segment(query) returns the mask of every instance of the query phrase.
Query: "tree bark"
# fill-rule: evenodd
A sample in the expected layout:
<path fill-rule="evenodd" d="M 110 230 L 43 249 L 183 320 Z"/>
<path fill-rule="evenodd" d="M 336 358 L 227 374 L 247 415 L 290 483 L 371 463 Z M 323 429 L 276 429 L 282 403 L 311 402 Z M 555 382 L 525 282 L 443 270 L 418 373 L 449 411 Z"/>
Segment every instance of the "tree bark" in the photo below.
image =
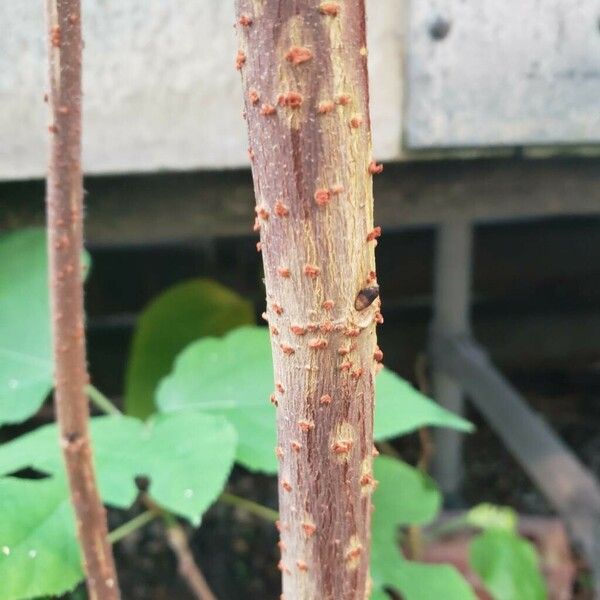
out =
<path fill-rule="evenodd" d="M 84 388 L 88 380 L 86 361 L 81 257 L 83 244 L 83 196 L 81 162 L 81 71 L 82 49 L 80 2 L 76 0 L 46 0 L 47 16 L 50 92 L 48 97 L 53 122 L 49 125 L 50 153 L 46 193 L 48 229 L 49 272 L 55 367 L 55 398 L 60 437 L 83 556 L 89 596 L 93 600 L 118 600 L 119 594 L 114 564 L 107 536 L 106 514 L 97 491 L 88 430 L 89 407 Z"/>
<path fill-rule="evenodd" d="M 287 600 L 362 600 L 369 596 L 369 575 L 371 494 L 375 485 L 372 473 L 374 376 L 382 356 L 376 345 L 376 323 L 381 321 L 373 251 L 380 229 L 373 227 L 372 175 L 381 171 L 371 154 L 364 1 L 320 2 L 313 0 L 237 0 L 238 53 L 235 62 L 242 75 L 256 202 L 255 230 L 260 230 L 259 248 L 263 255 L 267 302 L 266 318 L 270 326 L 276 390 L 270 400 L 277 406 L 281 551 L 283 597 Z"/>

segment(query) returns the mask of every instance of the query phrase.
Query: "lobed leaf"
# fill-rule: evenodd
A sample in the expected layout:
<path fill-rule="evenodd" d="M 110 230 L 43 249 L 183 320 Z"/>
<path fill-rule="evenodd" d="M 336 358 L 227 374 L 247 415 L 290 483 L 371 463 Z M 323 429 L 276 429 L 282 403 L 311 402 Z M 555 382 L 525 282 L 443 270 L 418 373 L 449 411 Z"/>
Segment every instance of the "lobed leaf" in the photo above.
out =
<path fill-rule="evenodd" d="M 53 386 L 53 364 L 48 285 L 46 237 L 44 229 L 31 228 L 0 235 L 0 425 L 21 422 L 36 413 Z M 83 262 L 86 272 L 89 265 L 89 258 L 84 254 Z"/>
<path fill-rule="evenodd" d="M 160 384 L 156 395 L 159 411 L 168 412 L 195 409 L 226 416 L 238 430 L 239 442 L 236 459 L 249 470 L 271 473 L 277 472 L 277 463 L 273 452 L 276 442 L 274 411 L 268 400 L 273 388 L 273 375 L 269 337 L 266 328 L 254 327 L 242 327 L 219 339 L 209 338 L 192 343 L 177 357 L 173 371 Z M 395 374 L 385 369 L 378 376 L 376 384 L 375 438 L 380 440 L 404 434 L 427 425 L 447 426 L 467 431 L 471 428 L 469 423 L 445 410 L 424 396 Z"/>
<path fill-rule="evenodd" d="M 376 379 L 376 400 L 374 430 L 375 439 L 380 441 L 407 434 L 425 426 L 446 427 L 465 432 L 470 432 L 474 429 L 471 423 L 442 407 L 428 398 L 391 370 L 384 368 L 378 375 Z"/>
<path fill-rule="evenodd" d="M 470 548 L 470 564 L 472 568 L 481 578 L 486 588 L 495 600 L 546 600 L 547 594 L 545 583 L 540 571 L 537 553 L 533 545 L 513 531 L 499 528 L 490 528 L 472 541 Z"/>
<path fill-rule="evenodd" d="M 518 514 L 511 508 L 498 506 L 487 503 L 482 503 L 473 507 L 467 512 L 466 521 L 469 525 L 483 529 L 488 529 L 493 528 L 516 532 L 517 530 Z"/>
<path fill-rule="evenodd" d="M 476 600 L 470 587 L 454 567 L 447 565 L 430 565 L 408 561 L 400 554 L 396 537 L 397 527 L 401 525 L 427 523 L 437 515 L 441 502 L 441 495 L 435 484 L 428 476 L 398 460 L 387 457 L 378 457 L 374 463 L 374 472 L 379 484 L 374 494 L 373 500 L 375 507 L 372 523 L 371 574 L 375 591 L 380 594 L 386 588 L 391 587 L 399 591 L 406 600 L 428 600 L 434 598 L 444 598 L 444 600 Z"/>
<path fill-rule="evenodd" d="M 270 346 L 266 329 L 256 327 L 243 327 L 233 331 L 221 339 L 209 338 L 198 341 L 187 347 L 177 358 L 173 372 L 161 382 L 157 392 L 157 404 L 160 410 L 166 412 L 196 410 L 223 415 L 237 428 L 239 438 L 236 459 L 250 470 L 277 473 L 277 462 L 274 454 L 275 440 L 275 419 L 274 410 L 268 399 L 273 387 Z"/>
<path fill-rule="evenodd" d="M 154 394 L 160 379 L 169 373 L 177 354 L 193 341 L 206 336 L 219 336 L 236 327 L 254 322 L 252 305 L 232 291 L 216 282 L 208 279 L 194 279 L 173 286 L 151 301 L 139 317 L 130 351 L 127 365 L 125 389 L 125 413 L 144 419 L 154 412 Z"/>
<path fill-rule="evenodd" d="M 394 570 L 389 572 L 389 576 L 386 581 L 386 587 L 395 588 L 401 592 L 403 600 L 431 600 L 436 599 L 451 600 L 476 600 L 476 596 L 471 587 L 454 566 L 443 564 L 426 564 L 403 560 L 398 563 Z"/>
<path fill-rule="evenodd" d="M 224 418 L 195 412 L 156 416 L 146 424 L 132 417 L 100 417 L 92 419 L 91 432 L 100 493 L 105 503 L 120 508 L 128 508 L 136 498 L 137 490 L 134 480 L 138 475 L 150 478 L 149 492 L 153 499 L 169 511 L 187 518 L 195 524 L 199 524 L 201 515 L 216 499 L 224 487 L 234 460 L 237 436 L 235 430 Z M 55 425 L 47 425 L 0 447 L 0 474 L 11 474 L 28 466 L 49 474 L 62 473 L 62 464 Z"/>
<path fill-rule="evenodd" d="M 35 413 L 52 387 L 52 354 L 51 347 L 49 301 L 47 286 L 46 236 L 42 229 L 28 229 L 5 234 L 0 237 L 0 331 L 0 424 L 20 422 Z"/>
<path fill-rule="evenodd" d="M 61 595 L 74 587 L 83 577 L 80 554 L 75 532 L 74 517 L 69 500 L 66 484 L 61 477 L 34 481 L 8 477 L 0 480 L 0 600 L 12 600 L 34 598 L 44 595 Z"/>

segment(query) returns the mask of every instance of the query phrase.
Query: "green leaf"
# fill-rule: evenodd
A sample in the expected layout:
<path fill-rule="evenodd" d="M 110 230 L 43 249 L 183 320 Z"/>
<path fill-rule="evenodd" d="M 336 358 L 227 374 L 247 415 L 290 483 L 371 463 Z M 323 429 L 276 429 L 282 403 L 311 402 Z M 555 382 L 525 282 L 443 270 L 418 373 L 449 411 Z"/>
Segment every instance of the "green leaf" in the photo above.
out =
<path fill-rule="evenodd" d="M 375 508 L 372 519 L 372 574 L 374 581 L 383 584 L 386 578 L 384 574 L 396 569 L 400 556 L 396 542 L 396 531 L 398 526 L 411 524 L 418 525 L 431 521 L 438 513 L 441 502 L 441 494 L 432 479 L 418 470 L 397 459 L 381 456 L 374 460 L 374 474 L 378 484 L 373 497 Z"/>
<path fill-rule="evenodd" d="M 378 484 L 373 497 L 373 501 L 376 507 L 373 517 L 373 537 L 385 538 L 389 537 L 390 525 L 397 526 L 410 524 L 415 525 L 425 524 L 432 520 L 438 513 L 441 503 L 441 494 L 435 483 L 429 476 L 401 461 L 387 456 L 380 456 L 374 460 L 374 474 Z"/>
<path fill-rule="evenodd" d="M 539 569 L 538 557 L 534 546 L 530 543 L 513 532 L 501 529 L 489 529 L 471 542 L 470 551 L 470 563 L 472 568 L 481 578 L 486 588 L 496 600 L 546 600 L 547 594 L 545 584 Z"/>
<path fill-rule="evenodd" d="M 126 374 L 125 397 L 125 409 L 128 414 L 144 419 L 154 411 L 154 393 L 160 379 L 169 373 L 177 354 L 191 342 L 205 336 L 220 336 L 237 326 L 254 323 L 254 318 L 252 305 L 227 288 L 212 280 L 196 279 L 175 285 L 157 297 L 145 308 L 138 321 L 130 352 Z"/>
<path fill-rule="evenodd" d="M 467 512 L 466 521 L 469 525 L 483 529 L 488 529 L 493 528 L 516 532 L 518 519 L 517 514 L 512 508 L 493 505 L 488 503 L 482 503 L 472 508 Z"/>
<path fill-rule="evenodd" d="M 0 331 L 0 424 L 20 422 L 35 413 L 52 387 L 52 364 L 47 281 L 46 241 L 44 230 L 28 229 L 6 234 L 0 237 Z"/>
<path fill-rule="evenodd" d="M 146 424 L 132 417 L 100 417 L 92 419 L 91 430 L 100 493 L 107 504 L 120 508 L 128 508 L 136 498 L 137 490 L 134 481 L 135 476 L 147 476 L 151 481 L 149 492 L 153 499 L 169 511 L 188 518 L 195 524 L 199 524 L 201 515 L 219 495 L 225 484 L 234 461 L 236 440 L 236 431 L 224 418 L 195 412 L 156 416 Z M 0 447 L 0 474 L 9 474 L 29 466 L 52 475 L 63 471 L 55 424 L 40 428 Z"/>
<path fill-rule="evenodd" d="M 396 538 L 396 528 L 401 525 L 413 524 L 418 525 L 427 523 L 437 515 L 441 502 L 441 496 L 435 484 L 428 476 L 398 460 L 387 457 L 378 457 L 374 463 L 375 478 L 380 481 L 373 498 L 375 509 L 373 514 L 372 535 L 371 573 L 375 591 L 381 593 L 385 587 L 396 588 L 406 600 L 429 600 L 435 598 L 444 598 L 444 600 L 474 600 L 475 596 L 467 583 L 453 567 L 446 565 L 426 565 L 405 560 L 400 553 Z"/>
<path fill-rule="evenodd" d="M 221 339 L 209 338 L 198 341 L 189 346 L 177 357 L 174 370 L 171 375 L 162 381 L 157 392 L 157 403 L 161 411 L 177 411 L 194 409 L 224 415 L 237 429 L 239 438 L 236 459 L 248 469 L 276 474 L 277 464 L 274 452 L 276 436 L 274 410 L 268 399 L 273 387 L 273 376 L 270 346 L 266 329 L 255 327 L 243 327 L 233 331 Z"/>
<path fill-rule="evenodd" d="M 79 551 L 75 533 L 73 512 L 69 500 L 65 482 L 60 478 L 33 481 L 13 478 L 2 478 L 0 485 L 0 600 L 12 600 L 38 597 L 44 595 L 60 595 L 73 588 L 83 576 Z"/>
<path fill-rule="evenodd" d="M 277 472 L 277 463 L 273 452 L 276 442 L 274 411 L 268 400 L 273 388 L 273 375 L 271 353 L 268 330 L 258 327 L 242 327 L 219 339 L 203 339 L 188 346 L 177 358 L 173 372 L 160 383 L 157 393 L 157 403 L 160 411 L 167 412 L 196 409 L 225 415 L 235 426 L 239 435 L 237 460 L 248 469 L 273 473 Z M 396 375 L 384 369 L 377 377 L 376 388 L 375 438 L 384 439 L 408 432 L 425 425 L 445 425 L 465 430 L 471 428 L 467 422 L 446 411 L 422 395 Z"/>
<path fill-rule="evenodd" d="M 427 564 L 405 561 L 401 561 L 386 583 L 391 587 L 398 589 L 401 593 L 404 600 L 431 600 L 435 599 L 452 600 L 477 600 L 471 587 L 454 566 L 443 564 Z"/>
<path fill-rule="evenodd" d="M 46 240 L 45 232 L 41 229 L 23 229 L 0 236 L 0 425 L 21 422 L 37 412 L 53 385 L 53 362 L 51 342 Z M 90 260 L 84 254 L 84 263 Z"/>
<path fill-rule="evenodd" d="M 473 430 L 472 424 L 451 412 L 429 399 L 392 371 L 384 368 L 378 375 L 376 379 L 376 401 L 374 431 L 376 440 L 384 440 L 406 434 L 426 426 L 433 426 L 453 428 L 460 431 L 469 432 Z"/>

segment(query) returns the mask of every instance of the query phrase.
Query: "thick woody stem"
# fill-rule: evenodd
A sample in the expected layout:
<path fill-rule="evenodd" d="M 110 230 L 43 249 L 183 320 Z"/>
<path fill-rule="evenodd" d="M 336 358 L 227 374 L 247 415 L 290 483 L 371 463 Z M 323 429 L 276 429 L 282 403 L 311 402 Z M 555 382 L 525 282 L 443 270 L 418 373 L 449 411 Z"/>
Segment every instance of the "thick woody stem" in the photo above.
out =
<path fill-rule="evenodd" d="M 55 361 L 55 398 L 60 437 L 83 556 L 89 596 L 93 600 L 118 600 L 119 593 L 114 564 L 107 536 L 106 514 L 97 491 L 88 430 L 89 409 L 85 389 L 88 379 L 86 364 L 81 258 L 83 242 L 82 222 L 81 119 L 81 68 L 82 46 L 80 0 L 46 0 L 47 14 L 50 92 L 48 97 L 52 118 L 50 126 L 50 153 L 47 184 L 47 205 L 50 289 Z"/>
<path fill-rule="evenodd" d="M 369 596 L 369 574 L 371 495 L 375 485 L 372 473 L 374 376 L 382 356 L 376 345 L 376 324 L 381 321 L 373 250 L 381 229 L 373 227 L 372 176 L 382 168 L 372 161 L 368 101 L 364 1 L 322 2 L 314 0 L 237 0 L 238 53 L 234 64 L 242 73 L 256 203 L 255 229 L 260 231 L 259 249 L 263 254 L 267 300 L 266 318 L 270 327 L 276 387 L 270 400 L 277 406 L 281 551 L 283 597 L 287 600 L 363 600 Z"/>

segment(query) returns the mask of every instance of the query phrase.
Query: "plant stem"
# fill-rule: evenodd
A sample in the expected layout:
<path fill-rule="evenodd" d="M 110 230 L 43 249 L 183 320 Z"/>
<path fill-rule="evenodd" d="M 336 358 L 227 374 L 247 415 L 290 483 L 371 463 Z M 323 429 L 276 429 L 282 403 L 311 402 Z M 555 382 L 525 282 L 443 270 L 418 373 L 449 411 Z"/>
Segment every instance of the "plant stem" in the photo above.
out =
<path fill-rule="evenodd" d="M 364 600 L 367 596 L 370 547 L 371 496 L 375 483 L 372 469 L 374 380 L 381 354 L 376 345 L 376 324 L 382 322 L 373 249 L 381 230 L 373 225 L 372 176 L 382 168 L 373 161 L 371 144 L 364 0 L 340 2 L 263 0 L 236 0 L 239 47 L 235 65 L 241 71 L 256 201 L 256 227 L 260 232 L 267 301 L 266 317 L 270 327 L 275 381 L 273 401 L 277 408 L 280 528 L 282 545 L 286 548 L 281 564 L 284 597 L 294 600 L 331 597 L 337 600 Z"/>
<path fill-rule="evenodd" d="M 110 532 L 108 538 L 110 543 L 114 544 L 120 541 L 135 531 L 141 528 L 156 518 L 160 515 L 153 510 L 147 510 Z"/>
<path fill-rule="evenodd" d="M 105 414 L 122 416 L 123 413 L 114 405 L 108 397 L 104 395 L 101 391 L 91 384 L 87 384 L 85 388 L 87 394 L 91 401 Z"/>
<path fill-rule="evenodd" d="M 83 247 L 83 196 L 81 162 L 81 82 L 82 42 L 80 0 L 46 0 L 50 90 L 48 96 L 52 117 L 50 131 L 50 152 L 46 194 L 49 260 L 49 275 L 55 370 L 55 396 L 57 420 L 81 548 L 90 600 L 117 600 L 120 596 L 112 554 L 107 535 L 106 515 L 97 490 L 88 429 L 89 407 L 85 392 L 88 377 L 86 363 L 81 255 Z"/>
<path fill-rule="evenodd" d="M 255 502 L 224 491 L 219 498 L 220 502 L 242 509 L 261 518 L 271 522 L 277 522 L 280 513 L 270 508 Z"/>
<path fill-rule="evenodd" d="M 193 555 L 189 546 L 186 533 L 173 514 L 164 509 L 158 504 L 147 494 L 144 493 L 141 496 L 142 503 L 154 514 L 161 517 L 165 525 L 167 540 L 177 559 L 179 573 L 185 581 L 190 589 L 196 596 L 200 600 L 217 600 L 210 588 L 200 568 L 195 562 Z"/>
<path fill-rule="evenodd" d="M 399 453 L 393 446 L 390 442 L 385 441 L 377 442 L 377 446 L 380 450 L 382 454 L 398 459 L 401 458 Z"/>
<path fill-rule="evenodd" d="M 177 558 L 178 570 L 180 575 L 199 600 L 217 600 L 210 588 L 201 570 L 195 561 L 189 546 L 186 533 L 183 528 L 176 521 L 170 524 L 166 523 L 166 530 L 167 540 L 171 549 Z"/>
<path fill-rule="evenodd" d="M 429 542 L 458 532 L 473 526 L 469 522 L 467 514 L 463 515 L 459 515 L 449 519 L 444 522 L 432 525 L 433 526 L 428 527 L 425 533 L 425 539 Z"/>
<path fill-rule="evenodd" d="M 423 427 L 418 430 L 420 444 L 420 454 L 417 464 L 417 468 L 423 472 L 428 474 L 430 464 L 435 451 L 434 443 L 431 433 L 427 427 Z M 430 384 L 428 374 L 428 359 L 426 353 L 420 353 L 417 358 L 415 366 L 415 373 L 418 385 L 418 389 L 425 395 L 430 395 Z"/>

